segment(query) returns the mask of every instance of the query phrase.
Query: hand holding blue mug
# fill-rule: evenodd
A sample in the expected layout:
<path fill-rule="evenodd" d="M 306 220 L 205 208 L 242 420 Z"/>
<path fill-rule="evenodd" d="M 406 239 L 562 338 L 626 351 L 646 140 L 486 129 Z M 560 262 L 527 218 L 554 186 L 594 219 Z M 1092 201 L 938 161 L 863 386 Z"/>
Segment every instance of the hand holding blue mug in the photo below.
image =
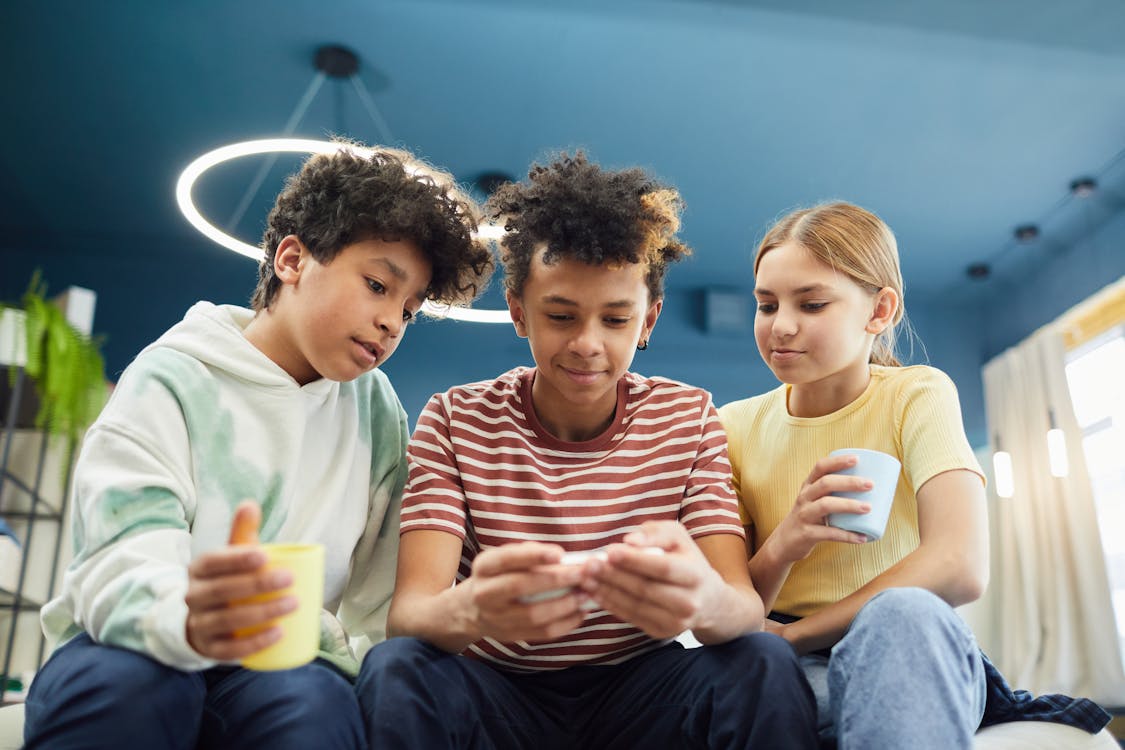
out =
<path fill-rule="evenodd" d="M 898 459 L 880 451 L 847 448 L 832 451 L 830 455 L 855 455 L 858 462 L 852 467 L 838 471 L 837 474 L 863 477 L 872 481 L 872 488 L 862 492 L 836 492 L 837 496 L 861 500 L 870 504 L 871 510 L 867 514 L 837 513 L 827 515 L 827 525 L 863 534 L 871 541 L 879 540 L 884 532 L 896 491 L 901 465 Z"/>

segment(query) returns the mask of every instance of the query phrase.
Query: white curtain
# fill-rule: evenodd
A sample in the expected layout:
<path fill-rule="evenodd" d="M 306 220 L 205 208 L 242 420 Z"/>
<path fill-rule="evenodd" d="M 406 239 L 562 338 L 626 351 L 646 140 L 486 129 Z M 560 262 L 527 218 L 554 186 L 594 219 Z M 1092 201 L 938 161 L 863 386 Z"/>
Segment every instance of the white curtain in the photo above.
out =
<path fill-rule="evenodd" d="M 1095 699 L 1105 704 L 1120 705 L 1125 697 L 1125 679 L 1093 498 L 1082 450 L 1082 435 L 1074 416 L 1065 375 L 1065 351 L 1059 325 L 1050 325 L 987 363 L 983 370 L 987 416 L 993 442 L 1011 454 L 1014 472 L 1014 495 L 1010 498 L 997 498 L 993 481 L 989 493 L 992 555 L 991 580 L 986 595 L 969 617 L 983 648 L 1013 686 L 1037 693 L 1058 692 Z M 1050 475 L 1046 434 L 1050 426 L 1049 410 L 1065 434 L 1070 470 L 1066 479 Z"/>

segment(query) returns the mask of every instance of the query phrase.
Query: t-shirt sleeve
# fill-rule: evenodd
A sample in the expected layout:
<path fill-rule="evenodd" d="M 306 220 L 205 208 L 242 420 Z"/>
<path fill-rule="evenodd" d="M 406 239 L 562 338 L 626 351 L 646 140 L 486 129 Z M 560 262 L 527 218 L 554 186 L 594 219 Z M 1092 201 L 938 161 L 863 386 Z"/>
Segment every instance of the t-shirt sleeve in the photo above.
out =
<path fill-rule="evenodd" d="M 928 480 L 943 472 L 960 469 L 972 471 L 984 481 L 984 475 L 965 435 L 956 387 L 949 377 L 934 367 L 919 368 L 919 376 L 906 381 L 897 395 L 895 411 L 898 422 L 896 427 L 901 440 L 901 454 L 904 458 L 903 472 L 915 492 Z"/>
<path fill-rule="evenodd" d="M 451 437 L 450 405 L 446 396 L 434 395 L 423 410 L 407 448 L 408 476 L 403 496 L 400 533 L 425 529 L 445 531 L 463 539 L 467 536 L 467 503 Z"/>
<path fill-rule="evenodd" d="M 709 396 L 705 392 L 701 412 L 701 428 L 696 457 L 687 484 L 680 519 L 691 535 L 696 538 L 717 533 L 730 533 L 745 537 L 739 516 L 738 501 L 731 483 L 731 467 L 728 459 L 727 440 L 717 412 Z"/>
<path fill-rule="evenodd" d="M 742 417 L 743 411 L 742 402 L 735 402 L 723 406 L 718 411 L 719 419 L 724 429 L 728 448 L 728 456 L 731 469 L 731 485 L 738 501 L 738 511 L 741 524 L 745 527 L 753 526 L 753 522 L 745 507 L 745 502 L 741 482 L 741 468 L 744 457 L 745 444 L 742 436 L 745 429 L 745 421 Z"/>

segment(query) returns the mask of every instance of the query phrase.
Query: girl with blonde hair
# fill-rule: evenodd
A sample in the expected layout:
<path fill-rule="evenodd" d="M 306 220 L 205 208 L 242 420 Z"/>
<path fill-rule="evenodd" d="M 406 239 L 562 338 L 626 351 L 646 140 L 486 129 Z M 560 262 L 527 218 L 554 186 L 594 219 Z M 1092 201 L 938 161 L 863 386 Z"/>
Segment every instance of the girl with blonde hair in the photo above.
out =
<path fill-rule="evenodd" d="M 952 609 L 980 597 L 988 579 L 987 523 L 983 474 L 964 434 L 956 389 L 947 375 L 930 366 L 902 366 L 894 354 L 895 328 L 902 322 L 904 290 L 895 235 L 879 217 L 857 206 L 839 201 L 796 211 L 782 218 L 762 240 L 755 259 L 755 337 L 760 355 L 783 385 L 767 393 L 726 405 L 719 412 L 728 437 L 734 484 L 746 530 L 751 578 L 770 615 L 766 627 L 794 645 L 817 698 L 821 738 L 845 748 L 968 748 L 979 725 L 1026 717 L 1018 706 L 1039 705 L 1024 693 L 1016 697 L 978 649 L 971 631 Z M 828 455 L 840 449 L 869 449 L 893 455 L 902 465 L 885 531 L 879 540 L 827 524 L 831 513 L 867 514 L 869 503 L 841 495 L 871 489 L 870 478 L 841 474 L 858 463 L 855 454 Z"/>

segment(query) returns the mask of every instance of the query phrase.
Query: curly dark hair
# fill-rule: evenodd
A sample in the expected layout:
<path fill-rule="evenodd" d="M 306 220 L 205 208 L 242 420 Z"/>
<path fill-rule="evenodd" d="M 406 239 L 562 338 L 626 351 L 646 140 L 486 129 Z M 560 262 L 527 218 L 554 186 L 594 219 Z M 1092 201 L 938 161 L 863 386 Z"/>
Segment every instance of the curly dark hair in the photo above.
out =
<path fill-rule="evenodd" d="M 651 300 L 663 298 L 663 281 L 669 264 L 691 254 L 691 250 L 676 236 L 684 203 L 677 191 L 659 183 L 638 167 L 616 171 L 606 170 L 588 160 L 584 152 L 578 151 L 574 156 L 564 153 L 546 166 L 532 164 L 526 181 L 501 185 L 486 203 L 485 212 L 488 217 L 504 220 L 507 233 L 501 243 L 501 259 L 505 272 L 505 288 L 517 296 L 522 295 L 534 255 L 545 247 L 543 262 L 550 265 L 564 258 L 573 258 L 591 265 L 630 263 L 644 263 L 647 267 L 646 280 Z"/>
<path fill-rule="evenodd" d="M 255 311 L 265 309 L 275 300 L 281 285 L 272 267 L 278 245 L 288 234 L 297 236 L 320 264 L 330 263 L 345 246 L 372 239 L 414 242 L 432 265 L 432 279 L 425 295 L 432 301 L 448 304 L 467 304 L 482 292 L 494 265 L 489 247 L 473 237 L 480 215 L 480 207 L 457 188 L 452 176 L 420 161 L 407 151 L 383 148 L 369 150 L 353 143 L 341 142 L 339 151 L 311 156 L 299 171 L 288 179 L 269 215 L 262 241 L 264 257 L 259 266 L 259 280 L 250 302 Z"/>

